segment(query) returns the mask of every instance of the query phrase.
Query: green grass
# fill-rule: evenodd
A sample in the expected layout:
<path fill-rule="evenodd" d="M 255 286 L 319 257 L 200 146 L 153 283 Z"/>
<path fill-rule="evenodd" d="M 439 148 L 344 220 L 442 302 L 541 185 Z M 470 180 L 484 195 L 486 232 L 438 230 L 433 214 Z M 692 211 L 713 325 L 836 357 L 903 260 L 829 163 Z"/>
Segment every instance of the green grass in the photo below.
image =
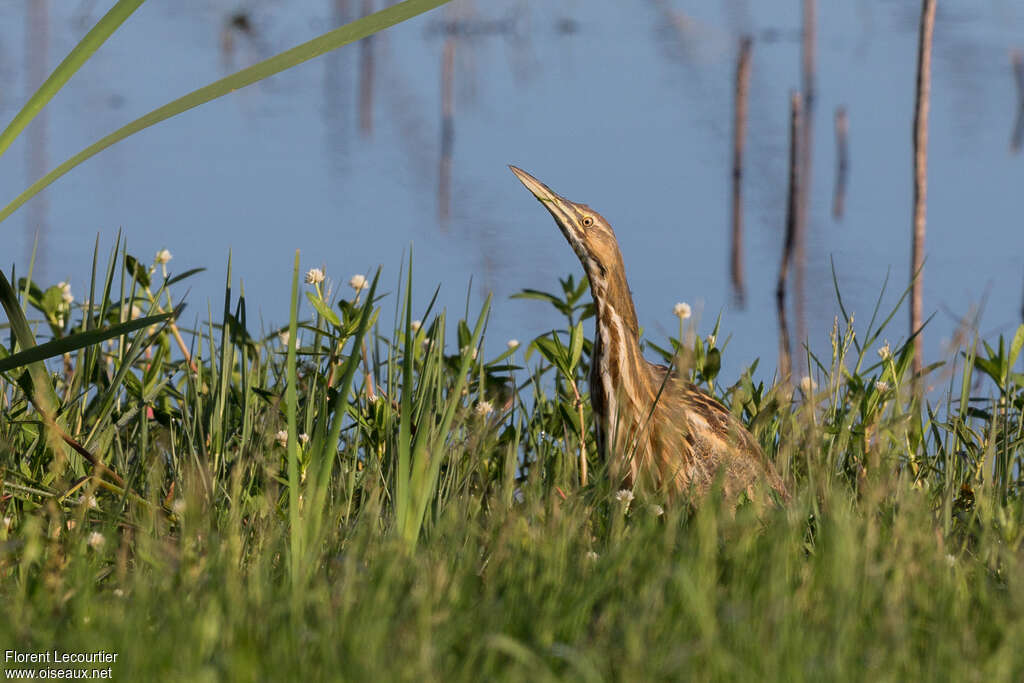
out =
<path fill-rule="evenodd" d="M 837 322 L 830 358 L 808 357 L 817 390 L 766 384 L 753 369 L 730 384 L 718 376 L 726 344 L 709 341 L 686 321 L 678 338 L 647 342 L 650 355 L 681 352 L 691 376 L 745 419 L 790 482 L 795 500 L 760 517 L 749 507 L 724 510 L 714 498 L 695 510 L 659 499 L 627 501 L 605 477 L 591 438 L 582 438 L 589 455 L 590 484 L 578 482 L 582 435 L 590 431 L 589 406 L 580 429 L 576 391 L 584 395 L 590 340 L 586 284 L 565 279 L 559 292 L 523 294 L 553 304 L 565 317 L 564 327 L 516 349 L 492 348 L 486 336 L 489 302 L 470 319 L 454 321 L 432 305 L 415 311 L 411 260 L 393 288 L 375 275 L 364 289 L 332 296 L 328 281 L 302 285 L 296 259 L 290 324 L 258 334 L 247 320 L 244 293 L 235 293 L 229 267 L 223 310 L 191 329 L 168 316 L 191 272 L 167 278 L 166 266 L 146 266 L 115 246 L 105 268 L 94 266 L 88 307 L 65 302 L 60 289 L 13 278 L 0 292 L 10 331 L 0 355 L 0 650 L 111 651 L 115 680 L 1019 679 L 1024 675 L 1024 506 L 1021 501 L 1023 377 L 1014 371 L 1024 327 L 1008 342 L 970 339 L 948 363 L 929 370 L 923 402 L 913 396 L 909 344 L 884 345 L 882 333 L 892 314 L 876 312 L 868 326 L 855 329 Z"/>

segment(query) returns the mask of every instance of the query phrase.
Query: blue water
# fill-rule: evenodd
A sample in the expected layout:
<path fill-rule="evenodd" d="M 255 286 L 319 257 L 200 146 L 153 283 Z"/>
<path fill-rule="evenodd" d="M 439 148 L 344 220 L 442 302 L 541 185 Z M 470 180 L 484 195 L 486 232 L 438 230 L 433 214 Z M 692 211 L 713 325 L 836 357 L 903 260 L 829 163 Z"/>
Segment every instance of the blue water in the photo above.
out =
<path fill-rule="evenodd" d="M 521 166 L 572 200 L 586 202 L 606 216 L 618 233 L 641 324 L 658 344 L 679 328 L 671 309 L 678 300 L 692 303 L 704 335 L 720 313 L 729 342 L 723 379 L 760 356 L 763 376 L 775 367 L 777 340 L 774 289 L 784 232 L 789 92 L 800 85 L 800 2 L 569 1 L 454 3 L 375 37 L 371 131 L 360 128 L 360 45 L 348 47 L 135 135 L 76 169 L 2 224 L 2 261 L 24 271 L 35 235 L 40 237 L 39 282 L 70 281 L 77 299 L 85 298 L 91 252 L 98 234 L 103 254 L 123 228 L 130 252 L 147 261 L 161 247 L 172 251 L 171 271 L 207 267 L 192 281 L 186 322 L 220 308 L 228 251 L 250 301 L 250 317 L 270 327 L 285 322 L 293 252 L 301 249 L 303 269 L 321 266 L 345 293 L 350 276 L 384 266 L 385 287 L 393 292 L 402 256 L 414 244 L 415 279 L 422 306 L 440 283 L 442 304 L 461 315 L 471 279 L 470 308 L 477 310 L 488 290 L 496 295 L 487 347 L 496 355 L 509 337 L 526 341 L 558 324 L 558 316 L 541 302 L 508 299 L 522 288 L 557 289 L 557 278 L 581 269 L 548 215 L 505 167 Z M 919 8 L 915 2 L 861 1 L 818 3 L 812 192 L 807 243 L 806 327 L 813 349 L 823 349 L 837 311 L 830 275 L 834 261 L 845 302 L 863 328 L 888 273 L 890 306 L 908 281 L 911 215 L 911 132 Z M 933 63 L 925 311 L 936 315 L 925 334 L 928 361 L 941 359 L 961 318 L 983 309 L 979 330 L 986 336 L 1012 332 L 1019 322 L 1024 271 L 1021 206 L 1024 159 L 1009 150 L 1018 100 L 1009 54 L 1023 45 L 1024 4 L 962 1 L 939 3 Z M 0 201 L 6 202 L 38 176 L 108 132 L 179 95 L 332 28 L 358 12 L 357 2 L 286 3 L 267 0 L 243 4 L 251 31 L 226 28 L 238 4 L 198 0 L 144 5 L 50 104 L 45 114 L 0 160 Z M 0 6 L 0 116 L 9 121 L 31 91 L 42 58 L 52 68 L 111 3 L 48 3 L 29 29 L 26 3 Z M 747 307 L 732 304 L 728 275 L 733 77 L 739 36 L 754 35 L 744 199 Z M 438 217 L 443 21 L 456 21 L 451 218 Z M 843 220 L 832 219 L 835 153 L 832 119 L 838 105 L 849 111 L 851 165 Z M 907 313 L 899 312 L 886 336 L 893 343 L 907 335 Z M 232 36 L 232 52 L 223 49 L 224 31 Z"/>

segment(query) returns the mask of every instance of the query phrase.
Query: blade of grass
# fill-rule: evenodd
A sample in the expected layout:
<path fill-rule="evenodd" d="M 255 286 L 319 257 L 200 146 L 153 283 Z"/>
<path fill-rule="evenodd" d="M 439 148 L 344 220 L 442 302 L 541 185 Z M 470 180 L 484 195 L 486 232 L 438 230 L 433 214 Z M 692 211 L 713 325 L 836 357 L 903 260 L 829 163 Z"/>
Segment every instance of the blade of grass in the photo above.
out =
<path fill-rule="evenodd" d="M 409 269 L 406 275 L 406 294 L 404 304 L 405 321 L 404 326 L 404 351 L 402 361 L 402 390 L 399 419 L 398 456 L 395 490 L 396 524 L 401 531 L 407 528 L 412 508 L 410 484 L 411 462 L 411 447 L 413 359 L 413 342 L 415 335 L 412 329 L 412 252 L 410 246 Z"/>

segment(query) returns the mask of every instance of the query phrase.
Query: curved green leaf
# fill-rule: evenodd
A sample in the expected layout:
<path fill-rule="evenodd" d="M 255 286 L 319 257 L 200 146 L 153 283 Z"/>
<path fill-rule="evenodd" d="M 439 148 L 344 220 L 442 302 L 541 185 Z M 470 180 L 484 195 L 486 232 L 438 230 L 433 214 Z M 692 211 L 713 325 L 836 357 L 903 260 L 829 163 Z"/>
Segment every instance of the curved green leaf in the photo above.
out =
<path fill-rule="evenodd" d="M 33 363 L 57 356 L 100 343 L 107 340 L 145 327 L 163 322 L 173 317 L 174 312 L 137 319 L 109 327 L 95 329 L 75 334 L 31 347 L 0 360 L 0 373 L 27 366 Z"/>

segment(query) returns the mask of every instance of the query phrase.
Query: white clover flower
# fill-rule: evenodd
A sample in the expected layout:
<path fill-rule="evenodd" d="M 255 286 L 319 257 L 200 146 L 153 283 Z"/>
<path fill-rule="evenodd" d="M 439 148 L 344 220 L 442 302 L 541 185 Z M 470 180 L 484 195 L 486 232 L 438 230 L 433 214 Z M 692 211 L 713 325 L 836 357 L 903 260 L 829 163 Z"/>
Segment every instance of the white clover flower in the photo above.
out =
<path fill-rule="evenodd" d="M 422 326 L 421 320 L 413 320 L 410 324 L 412 332 L 417 333 Z"/>
<path fill-rule="evenodd" d="M 361 291 L 368 288 L 369 284 L 365 276 L 361 274 L 355 274 L 349 281 L 349 285 L 357 292 Z"/>
<path fill-rule="evenodd" d="M 883 361 L 888 359 L 892 356 L 889 343 L 886 341 L 884 345 L 877 352 L 879 356 Z"/>
<path fill-rule="evenodd" d="M 170 251 L 165 248 L 158 251 L 155 256 L 155 261 L 160 264 L 167 264 L 173 257 Z"/>
<path fill-rule="evenodd" d="M 62 281 L 57 284 L 57 288 L 61 289 L 62 295 L 62 299 L 64 304 L 70 304 L 74 301 L 74 297 L 71 291 L 71 288 L 69 283 Z"/>
<path fill-rule="evenodd" d="M 115 588 L 112 592 L 114 596 L 119 597 L 124 597 L 125 593 L 124 592 L 121 588 Z"/>
<path fill-rule="evenodd" d="M 89 536 L 87 542 L 90 547 L 96 550 L 100 548 L 105 544 L 106 540 L 102 533 L 94 531 Z"/>
<path fill-rule="evenodd" d="M 591 550 L 585 554 L 586 560 L 591 561 L 595 561 L 600 557 L 595 551 Z"/>
<path fill-rule="evenodd" d="M 323 282 L 325 278 L 324 272 L 318 268 L 313 268 L 308 271 L 305 276 L 305 283 L 315 285 Z"/>
<path fill-rule="evenodd" d="M 280 341 L 283 346 L 287 346 L 290 340 L 290 330 L 285 330 L 279 333 L 278 337 Z"/>
<path fill-rule="evenodd" d="M 520 346 L 519 340 L 513 338 L 513 339 L 508 340 L 507 345 L 508 349 L 513 350 Z"/>
<path fill-rule="evenodd" d="M 86 506 L 90 509 L 99 509 L 98 502 L 95 496 L 91 495 L 86 498 L 85 502 Z"/>
<path fill-rule="evenodd" d="M 690 317 L 692 312 L 690 305 L 685 302 L 678 302 L 673 308 L 673 314 L 681 319 L 679 320 L 684 320 Z"/>
<path fill-rule="evenodd" d="M 277 444 L 283 448 L 287 446 L 288 440 L 288 432 L 285 430 L 281 430 L 276 433 L 275 438 Z"/>
<path fill-rule="evenodd" d="M 298 437 L 301 446 L 305 447 L 308 442 L 310 438 L 307 433 L 301 433 Z"/>
<path fill-rule="evenodd" d="M 492 403 L 489 401 L 484 400 L 477 403 L 475 410 L 476 413 L 481 416 L 485 416 L 491 413 L 494 409 Z"/>
<path fill-rule="evenodd" d="M 661 505 L 655 504 L 650 507 L 652 513 L 656 516 L 660 517 L 660 516 L 664 515 L 664 509 Z"/>
<path fill-rule="evenodd" d="M 714 348 L 716 341 L 716 336 L 712 334 L 706 337 L 706 345 L 710 348 Z"/>
<path fill-rule="evenodd" d="M 878 392 L 883 393 L 889 390 L 890 386 L 887 382 L 879 380 L 875 382 L 875 387 Z"/>
<path fill-rule="evenodd" d="M 627 507 L 634 499 L 634 494 L 632 490 L 628 489 L 620 489 L 615 495 L 615 499 L 619 502 L 625 503 Z"/>
<path fill-rule="evenodd" d="M 478 352 L 478 348 L 473 348 L 471 356 L 473 360 L 477 359 Z M 460 355 L 467 353 L 467 347 L 460 347 Z"/>
<path fill-rule="evenodd" d="M 800 381 L 800 388 L 802 392 L 806 395 L 812 394 L 817 387 L 816 382 L 812 378 L 808 376 L 804 376 Z"/>

